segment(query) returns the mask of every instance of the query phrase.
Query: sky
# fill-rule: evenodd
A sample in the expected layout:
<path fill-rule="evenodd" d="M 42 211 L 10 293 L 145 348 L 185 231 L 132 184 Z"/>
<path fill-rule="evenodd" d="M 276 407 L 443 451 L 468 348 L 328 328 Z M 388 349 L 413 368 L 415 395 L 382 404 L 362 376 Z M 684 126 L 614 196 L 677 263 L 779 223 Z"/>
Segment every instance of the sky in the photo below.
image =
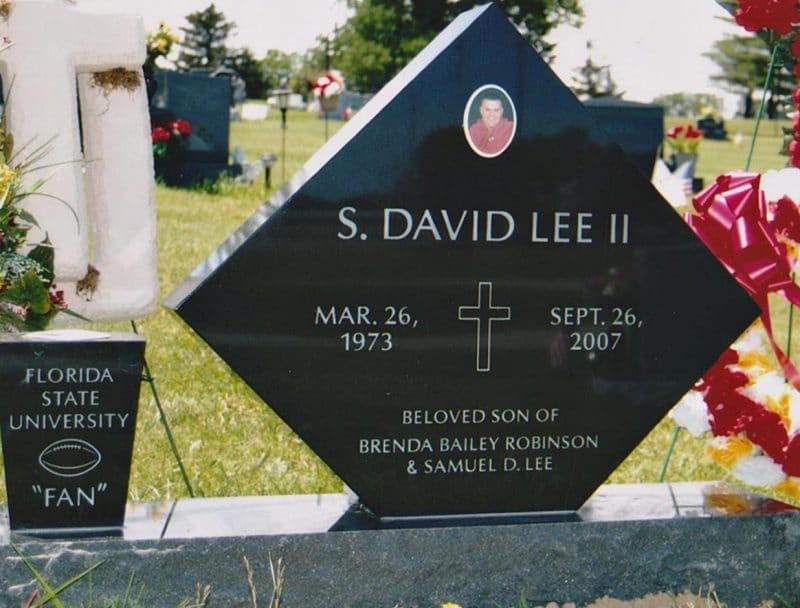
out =
<path fill-rule="evenodd" d="M 726 33 L 744 33 L 737 27 L 718 18 L 728 14 L 712 0 L 580 0 L 586 14 L 582 29 L 562 26 L 549 37 L 556 43 L 556 60 L 552 67 L 567 84 L 571 84 L 576 71 L 587 59 L 586 41 L 592 42 L 591 56 L 595 63 L 610 66 L 612 77 L 627 99 L 646 102 L 661 94 L 677 92 L 709 92 L 724 96 L 724 92 L 708 79 L 716 70 L 715 65 L 701 54 L 711 50 L 712 44 Z M 317 36 L 330 33 L 347 19 L 349 13 L 344 0 L 214 0 L 215 6 L 237 25 L 236 35 L 229 41 L 232 47 L 250 47 L 258 57 L 273 48 L 291 52 L 302 52 L 314 44 Z M 105 12 L 113 11 L 140 14 L 143 18 L 146 31 L 155 30 L 162 19 L 176 29 L 184 23 L 185 14 L 204 9 L 212 0 L 77 0 L 76 5 L 82 9 Z M 736 109 L 736 96 L 726 95 L 727 115 Z"/>
<path fill-rule="evenodd" d="M 680 92 L 698 93 L 707 92 L 724 97 L 731 113 L 740 99 L 721 90 L 708 77 L 718 71 L 715 64 L 702 54 L 711 50 L 713 43 L 728 34 L 739 35 L 747 34 L 743 29 L 719 18 L 729 14 L 712 0 L 581 0 L 585 14 L 583 28 L 560 27 L 550 39 L 557 44 L 554 68 L 564 82 L 571 83 L 577 67 L 582 66 L 587 57 L 586 41 L 591 41 L 593 63 L 610 66 L 611 75 L 626 99 L 646 102 L 661 94 Z"/>

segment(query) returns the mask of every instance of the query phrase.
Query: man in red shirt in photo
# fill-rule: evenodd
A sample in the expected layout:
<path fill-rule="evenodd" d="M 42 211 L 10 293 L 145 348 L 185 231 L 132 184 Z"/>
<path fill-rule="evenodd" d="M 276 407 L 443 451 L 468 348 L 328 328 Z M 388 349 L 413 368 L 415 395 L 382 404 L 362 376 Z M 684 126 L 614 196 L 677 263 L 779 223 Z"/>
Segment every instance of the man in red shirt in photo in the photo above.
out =
<path fill-rule="evenodd" d="M 502 152 L 508 144 L 514 132 L 514 123 L 504 116 L 504 108 L 500 94 L 489 92 L 481 100 L 479 108 L 480 118 L 469 127 L 469 137 L 474 147 L 480 152 L 488 156 L 493 156 Z"/>

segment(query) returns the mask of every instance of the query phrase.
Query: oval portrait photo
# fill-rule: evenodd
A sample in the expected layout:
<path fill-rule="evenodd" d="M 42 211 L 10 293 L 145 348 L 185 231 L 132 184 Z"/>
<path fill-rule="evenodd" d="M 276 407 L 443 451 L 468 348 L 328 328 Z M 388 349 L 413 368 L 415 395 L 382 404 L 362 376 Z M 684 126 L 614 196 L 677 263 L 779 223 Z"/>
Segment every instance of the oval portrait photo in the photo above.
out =
<path fill-rule="evenodd" d="M 463 126 L 466 138 L 470 146 L 478 155 L 488 158 L 496 157 L 504 152 L 510 144 L 514 136 L 516 128 L 516 112 L 510 96 L 502 87 L 492 84 L 480 86 L 470 97 L 464 111 Z"/>

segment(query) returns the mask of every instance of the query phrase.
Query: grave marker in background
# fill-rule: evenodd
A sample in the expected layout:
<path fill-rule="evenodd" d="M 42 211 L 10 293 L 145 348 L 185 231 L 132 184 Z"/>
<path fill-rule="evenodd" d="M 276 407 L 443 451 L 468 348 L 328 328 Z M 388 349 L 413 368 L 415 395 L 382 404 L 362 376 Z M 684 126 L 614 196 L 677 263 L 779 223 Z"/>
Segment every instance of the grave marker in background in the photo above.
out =
<path fill-rule="evenodd" d="M 609 140 L 618 144 L 626 154 L 633 165 L 649 179 L 653 172 L 654 166 L 664 139 L 663 121 L 664 117 L 664 108 L 656 104 L 646 104 L 624 100 L 614 97 L 602 97 L 585 100 L 584 105 L 602 130 L 608 134 Z"/>
<path fill-rule="evenodd" d="M 170 298 L 170 304 L 345 481 L 369 508 L 382 517 L 575 510 L 757 315 L 755 305 L 615 145 L 597 130 L 593 118 L 494 6 L 483 6 L 461 15 L 321 150 L 289 187 L 284 206 L 262 209 Z M 475 133 L 504 139 L 484 152 Z"/>
<path fill-rule="evenodd" d="M 155 70 L 155 79 L 157 87 L 151 103 L 152 118 L 155 124 L 180 119 L 188 120 L 193 129 L 186 146 L 170 157 L 156 160 L 157 175 L 171 185 L 189 185 L 207 180 L 214 181 L 228 169 L 231 99 L 232 101 L 231 79 L 226 77 L 213 77 L 208 74 Z"/>

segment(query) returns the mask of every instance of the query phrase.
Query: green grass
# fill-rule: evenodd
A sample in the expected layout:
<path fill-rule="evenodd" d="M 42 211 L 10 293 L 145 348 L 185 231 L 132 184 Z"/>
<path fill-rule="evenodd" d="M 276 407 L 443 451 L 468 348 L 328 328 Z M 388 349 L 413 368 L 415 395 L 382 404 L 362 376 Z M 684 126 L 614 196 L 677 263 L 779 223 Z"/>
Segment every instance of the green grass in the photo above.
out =
<path fill-rule="evenodd" d="M 161 309 L 136 323 L 147 340 L 147 357 L 191 482 L 199 495 L 218 496 L 334 492 L 342 490 L 341 482 L 265 404 L 229 370 L 225 364 L 172 313 Z M 245 187 L 224 183 L 213 193 L 200 189 L 184 190 L 158 186 L 157 191 L 159 266 L 162 297 L 168 294 L 272 193 L 260 183 Z M 131 500 L 150 500 L 188 495 L 172 455 L 147 385 L 143 384 L 130 489 Z M 612 482 L 657 482 L 674 427 L 670 421 L 663 421 L 611 477 Z M 744 167 L 752 121 L 731 121 L 727 126 L 732 136 L 741 130 L 746 141 L 738 145 L 732 142 L 702 142 L 698 170 L 709 184 L 717 174 Z M 291 176 L 324 141 L 324 123 L 314 116 L 290 111 L 286 136 L 286 176 Z M 267 121 L 232 124 L 232 145 L 242 145 L 250 161 L 269 151 L 281 157 L 280 113 L 272 111 Z M 668 481 L 718 479 L 723 474 L 703 457 L 704 440 L 693 440 L 685 432 L 680 437 L 667 476 Z M 754 158 L 753 169 L 781 168 L 787 159 L 777 155 L 782 138 L 777 123 L 765 123 Z M 776 317 L 776 328 L 785 335 L 786 310 Z M 280 160 L 272 170 L 274 187 L 279 185 L 282 168 Z M 127 322 L 100 327 L 121 331 L 131 330 Z M 5 501 L 5 485 L 0 483 L 0 501 Z M 330 122 L 331 134 L 342 124 Z"/>
<path fill-rule="evenodd" d="M 724 122 L 729 137 L 727 141 L 703 140 L 700 145 L 696 173 L 704 179 L 707 186 L 718 176 L 725 173 L 744 170 L 747 163 L 755 120 L 734 119 Z M 758 136 L 750 165 L 750 171 L 764 172 L 770 169 L 782 169 L 786 164 L 789 157 L 779 155 L 783 140 L 781 127 L 791 127 L 791 120 L 761 120 Z M 685 124 L 687 119 L 666 119 L 665 130 L 677 123 Z"/>

